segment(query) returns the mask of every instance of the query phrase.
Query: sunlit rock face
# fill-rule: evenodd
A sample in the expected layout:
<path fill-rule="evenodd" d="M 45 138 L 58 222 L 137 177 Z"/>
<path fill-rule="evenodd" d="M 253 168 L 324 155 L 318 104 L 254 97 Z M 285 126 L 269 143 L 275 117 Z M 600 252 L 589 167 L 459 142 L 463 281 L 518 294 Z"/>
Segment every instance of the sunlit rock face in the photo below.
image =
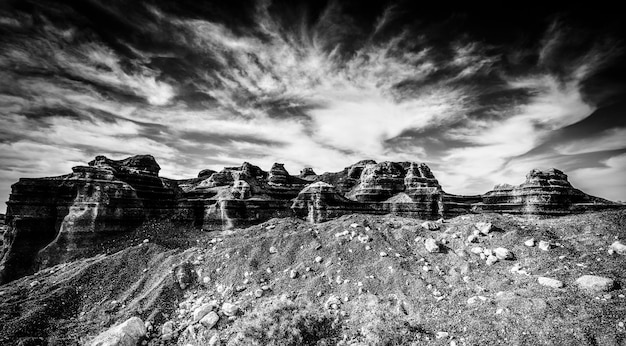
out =
<path fill-rule="evenodd" d="M 526 176 L 526 181 L 517 187 L 507 184 L 496 185 L 493 190 L 488 192 L 482 196 L 482 202 L 475 205 L 474 210 L 478 212 L 487 211 L 505 213 L 536 215 L 560 215 L 611 208 L 620 206 L 619 204 L 608 201 L 604 199 L 588 195 L 572 186 L 563 172 L 555 168 L 544 171 L 533 169 Z"/>
<path fill-rule="evenodd" d="M 71 174 L 52 178 L 22 179 L 13 185 L 6 218 L 6 229 L 0 250 L 0 282 L 6 282 L 33 272 L 37 269 L 106 250 L 98 245 L 133 231 L 146 220 L 162 218 L 208 230 L 235 228 L 258 223 L 277 217 L 297 216 L 315 223 L 354 213 L 375 214 L 391 214 L 422 219 L 435 219 L 469 213 L 492 212 L 532 215 L 560 215 L 624 206 L 606 200 L 587 195 L 571 186 L 564 173 L 555 169 L 547 171 L 532 170 L 520 186 L 500 185 L 483 195 L 462 196 L 445 193 L 429 167 L 425 163 L 360 161 L 339 172 L 318 175 L 310 168 L 293 177 L 279 162 L 268 171 L 246 162 L 237 167 L 227 167 L 218 172 L 204 169 L 198 177 L 176 181 L 157 176 L 160 168 L 152 156 L 142 155 L 115 161 L 100 155 L 87 166 L 74 167 Z"/>
<path fill-rule="evenodd" d="M 142 155 L 118 161 L 99 156 L 87 166 L 73 167 L 73 173 L 58 177 L 34 179 L 22 179 L 12 186 L 12 193 L 8 201 L 6 243 L 0 263 L 0 282 L 5 282 L 32 272 L 40 267 L 52 265 L 97 251 L 97 246 L 102 240 L 134 229 L 146 219 L 171 214 L 176 208 L 176 200 L 181 192 L 174 181 L 158 178 L 160 168 L 152 156 Z"/>

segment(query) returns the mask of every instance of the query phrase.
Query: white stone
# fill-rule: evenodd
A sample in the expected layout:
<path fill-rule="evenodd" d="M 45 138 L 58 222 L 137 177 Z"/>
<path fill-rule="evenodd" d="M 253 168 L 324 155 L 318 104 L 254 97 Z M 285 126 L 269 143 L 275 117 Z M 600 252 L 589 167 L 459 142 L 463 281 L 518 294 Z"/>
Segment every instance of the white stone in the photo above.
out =
<path fill-rule="evenodd" d="M 447 338 L 449 335 L 449 333 L 447 332 L 437 332 L 436 337 L 438 339 Z"/>
<path fill-rule="evenodd" d="M 269 249 L 270 254 L 274 254 L 278 252 L 277 251 L 276 247 L 272 246 Z"/>
<path fill-rule="evenodd" d="M 492 224 L 488 222 L 479 222 L 475 224 L 475 227 L 481 234 L 486 235 L 493 231 L 494 228 Z"/>
<path fill-rule="evenodd" d="M 208 346 L 217 346 L 221 345 L 221 340 L 220 342 L 219 334 L 216 333 L 210 338 L 208 342 Z"/>
<path fill-rule="evenodd" d="M 525 246 L 530 247 L 534 247 L 536 244 L 536 242 L 534 238 L 529 238 L 531 239 L 526 240 L 524 243 Z"/>
<path fill-rule="evenodd" d="M 297 278 L 299 274 L 297 270 L 292 270 L 294 269 L 290 270 L 289 276 L 291 279 L 295 279 Z"/>
<path fill-rule="evenodd" d="M 561 288 L 565 285 L 561 281 L 556 279 L 545 277 L 538 277 L 538 283 L 544 286 L 550 287 L 553 288 Z"/>
<path fill-rule="evenodd" d="M 321 256 L 317 256 L 316 258 L 315 256 L 315 262 L 319 263 L 323 262 L 321 261 L 323 260 Z"/>
<path fill-rule="evenodd" d="M 380 257 L 385 257 L 389 255 L 386 253 L 386 252 L 382 251 L 379 253 Z"/>
<path fill-rule="evenodd" d="M 146 334 L 146 330 L 144 322 L 138 317 L 133 317 L 118 325 L 112 327 L 100 334 L 91 342 L 90 346 L 136 346 L 141 338 L 143 338 Z"/>
<path fill-rule="evenodd" d="M 468 235 L 467 242 L 470 243 L 475 243 L 479 241 L 478 236 L 473 234 L 469 236 Z"/>
<path fill-rule="evenodd" d="M 489 266 L 495 264 L 498 260 L 497 256 L 491 255 L 489 256 L 488 256 L 486 260 L 486 264 Z"/>
<path fill-rule="evenodd" d="M 175 329 L 175 326 L 173 321 L 168 321 L 164 323 L 161 328 L 161 334 L 163 335 L 173 333 Z"/>
<path fill-rule="evenodd" d="M 230 303 L 224 302 L 221 308 L 221 311 L 227 316 L 233 316 L 237 314 L 239 310 L 239 308 L 237 305 Z"/>
<path fill-rule="evenodd" d="M 434 239 L 433 238 L 429 238 L 425 240 L 424 245 L 427 251 L 431 253 L 435 253 L 440 251 L 440 246 L 438 242 Z"/>
<path fill-rule="evenodd" d="M 540 241 L 538 246 L 539 248 L 540 249 L 544 251 L 549 251 L 552 246 L 549 242 L 545 241 L 541 240 L 543 241 Z"/>
<path fill-rule="evenodd" d="M 611 244 L 610 249 L 617 253 L 621 255 L 626 255 L 626 245 L 623 244 L 619 241 L 615 241 L 615 242 Z"/>
<path fill-rule="evenodd" d="M 215 306 L 213 304 L 207 303 L 202 305 L 193 311 L 193 319 L 194 323 L 199 321 L 206 315 L 210 312 L 214 310 Z"/>
<path fill-rule="evenodd" d="M 479 254 L 483 253 L 484 249 L 482 247 L 476 246 L 477 247 L 472 247 L 470 251 L 473 253 L 478 255 Z"/>
<path fill-rule="evenodd" d="M 440 228 L 440 224 L 436 222 L 430 221 L 426 221 L 421 224 L 422 229 L 423 228 L 432 231 L 437 230 Z"/>
<path fill-rule="evenodd" d="M 200 320 L 200 324 L 204 326 L 205 328 L 210 329 L 212 328 L 216 325 L 219 320 L 219 316 L 216 312 L 212 311 L 211 311 Z"/>
<path fill-rule="evenodd" d="M 516 259 L 514 255 L 511 251 L 507 249 L 502 247 L 499 247 L 493 250 L 493 251 L 496 257 L 501 260 L 511 260 Z"/>
<path fill-rule="evenodd" d="M 615 283 L 613 279 L 608 278 L 599 276 L 591 275 L 583 275 L 576 280 L 576 285 L 581 289 L 592 292 L 605 292 L 609 291 L 613 289 Z"/>

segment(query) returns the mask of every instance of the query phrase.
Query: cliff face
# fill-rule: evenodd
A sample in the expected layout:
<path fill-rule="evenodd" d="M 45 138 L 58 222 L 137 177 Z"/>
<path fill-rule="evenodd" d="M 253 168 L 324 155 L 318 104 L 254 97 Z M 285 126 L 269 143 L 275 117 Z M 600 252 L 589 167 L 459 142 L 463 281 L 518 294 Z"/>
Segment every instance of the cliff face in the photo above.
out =
<path fill-rule="evenodd" d="M 227 167 L 218 172 L 204 169 L 197 178 L 175 181 L 159 177 L 160 167 L 152 156 L 140 155 L 117 161 L 100 155 L 86 166 L 74 167 L 71 174 L 52 178 L 22 179 L 12 186 L 6 219 L 6 228 L 0 249 L 0 284 L 30 273 L 38 269 L 101 251 L 98 245 L 107 239 L 131 232 L 146 220 L 162 218 L 208 230 L 223 229 L 259 223 L 275 217 L 296 216 L 317 223 L 348 214 L 389 214 L 424 219 L 435 219 L 467 213 L 490 212 L 536 215 L 559 215 L 610 208 L 619 208 L 623 205 L 587 195 L 572 187 L 563 172 L 554 169 L 546 172 L 534 170 L 529 173 L 525 182 L 519 186 L 501 185 L 483 195 L 461 196 L 445 193 L 429 168 L 425 163 L 361 161 L 339 172 L 316 175 L 311 168 L 303 170 L 299 176 L 291 176 L 282 164 L 274 164 L 268 172 L 247 162 L 238 167 Z"/>
<path fill-rule="evenodd" d="M 146 155 L 116 161 L 100 156 L 85 166 L 73 167 L 73 173 L 59 177 L 21 180 L 13 185 L 8 205 L 6 222 L 7 228 L 4 238 L 5 245 L 0 264 L 0 284 L 32 272 L 41 267 L 52 265 L 85 255 L 94 250 L 102 239 L 133 230 L 146 219 L 170 213 L 176 206 L 177 186 L 158 177 L 159 166 L 152 156 Z"/>
<path fill-rule="evenodd" d="M 619 204 L 600 198 L 588 195 L 572 186 L 569 182 L 566 174 L 555 168 L 545 171 L 534 169 L 526 175 L 526 181 L 518 186 L 514 186 L 506 184 L 494 186 L 494 190 L 488 192 L 482 196 L 482 202 L 474 205 L 474 210 L 478 212 L 490 212 L 535 215 L 561 215 L 598 210 L 620 206 Z"/>

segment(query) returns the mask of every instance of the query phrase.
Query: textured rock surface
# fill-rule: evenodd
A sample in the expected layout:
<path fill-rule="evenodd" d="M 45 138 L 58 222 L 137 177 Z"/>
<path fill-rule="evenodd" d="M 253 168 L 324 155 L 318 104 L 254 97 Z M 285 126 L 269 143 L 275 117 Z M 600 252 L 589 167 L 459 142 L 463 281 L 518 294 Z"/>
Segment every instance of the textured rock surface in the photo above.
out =
<path fill-rule="evenodd" d="M 554 168 L 546 171 L 533 169 L 527 174 L 525 182 L 518 186 L 514 186 L 506 184 L 495 186 L 494 190 L 488 192 L 482 196 L 482 202 L 474 206 L 476 211 L 537 215 L 559 215 L 610 208 L 621 207 L 621 205 L 599 198 L 588 195 L 579 190 L 572 187 L 563 171 Z"/>
<path fill-rule="evenodd" d="M 22 179 L 13 186 L 7 209 L 7 230 L 5 236 L 6 247 L 1 259 L 0 283 L 5 282 L 32 272 L 42 266 L 52 265 L 87 254 L 105 238 L 134 229 L 145 220 L 169 214 L 176 208 L 176 200 L 180 191 L 175 182 L 158 177 L 159 166 L 151 155 L 142 155 L 118 161 L 99 156 L 87 166 L 73 167 L 73 173 L 61 177 L 33 179 Z"/>
<path fill-rule="evenodd" d="M 226 167 L 218 172 L 205 169 L 195 178 L 176 181 L 158 177 L 160 166 L 151 155 L 142 155 L 115 161 L 100 155 L 86 166 L 74 167 L 71 174 L 52 178 L 22 179 L 12 186 L 4 234 L 0 248 L 0 283 L 9 281 L 45 267 L 97 252 L 100 242 L 132 231 L 147 220 L 163 218 L 204 230 L 219 230 L 255 224 L 277 217 L 297 216 L 314 223 L 322 222 L 348 214 L 387 214 L 431 220 L 468 213 L 493 212 L 533 215 L 561 215 L 608 208 L 619 208 L 623 205 L 587 195 L 571 186 L 562 172 L 554 169 L 546 172 L 534 170 L 527 175 L 526 182 L 519 186 L 501 185 L 484 195 L 461 196 L 445 193 L 429 167 L 425 163 L 360 161 L 339 172 L 318 175 L 310 168 L 304 169 L 299 176 L 291 176 L 282 163 L 275 163 L 268 172 L 247 162 L 237 167 Z"/>
<path fill-rule="evenodd" d="M 146 329 L 142 320 L 137 317 L 133 317 L 118 325 L 113 327 L 112 327 L 95 338 L 90 345 L 93 346 L 136 346 L 142 337 L 146 335 Z"/>

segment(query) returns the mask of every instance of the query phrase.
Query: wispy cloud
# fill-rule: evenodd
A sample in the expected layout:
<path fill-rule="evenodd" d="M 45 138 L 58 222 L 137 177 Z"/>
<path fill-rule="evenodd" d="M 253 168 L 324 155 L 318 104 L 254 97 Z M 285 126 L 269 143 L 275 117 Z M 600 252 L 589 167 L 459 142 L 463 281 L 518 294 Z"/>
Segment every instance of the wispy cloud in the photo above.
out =
<path fill-rule="evenodd" d="M 293 174 L 305 165 L 319 171 L 337 170 L 360 159 L 425 161 L 433 166 L 446 190 L 456 193 L 482 193 L 497 182 L 519 181 L 530 167 L 550 163 L 546 152 L 523 156 L 548 140 L 554 131 L 585 119 L 597 106 L 582 89 L 585 82 L 623 53 L 619 42 L 609 38 L 586 42 L 572 38 L 573 32 L 561 18 L 546 28 L 542 40 L 530 48 L 489 42 L 469 32 L 449 40 L 435 39 L 446 27 L 434 28 L 401 21 L 410 10 L 399 3 L 384 7 L 367 21 L 349 14 L 341 2 L 334 2 L 314 13 L 304 10 L 284 13 L 264 0 L 240 14 L 222 14 L 219 6 L 192 5 L 197 13 L 189 13 L 173 5 L 137 4 L 126 12 L 111 4 L 93 7 L 128 32 L 111 38 L 123 29 L 89 26 L 106 24 L 93 13 L 71 8 L 55 11 L 42 7 L 36 15 L 19 12 L 0 16 L 0 29 L 12 34 L 0 39 L 0 173 L 3 180 L 68 172 L 69 165 L 87 161 L 95 154 L 121 156 L 143 153 L 155 154 L 162 167 L 162 175 L 178 178 L 193 176 L 199 169 L 252 161 L 268 169 L 274 161 L 284 162 Z M 576 156 L 590 147 L 606 150 L 625 148 L 621 129 L 610 129 L 603 135 L 578 141 L 569 138 L 555 145 L 550 155 Z M 578 164 L 577 177 L 601 172 Z M 605 167 L 621 167 L 618 162 L 609 158 Z M 67 9 L 67 17 L 58 15 Z"/>

